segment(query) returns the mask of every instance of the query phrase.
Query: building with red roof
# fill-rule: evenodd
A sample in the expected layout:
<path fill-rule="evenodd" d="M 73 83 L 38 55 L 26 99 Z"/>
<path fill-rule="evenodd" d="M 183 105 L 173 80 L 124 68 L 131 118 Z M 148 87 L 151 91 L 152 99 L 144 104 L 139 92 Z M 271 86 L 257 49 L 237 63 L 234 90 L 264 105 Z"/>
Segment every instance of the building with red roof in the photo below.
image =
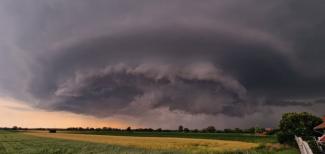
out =
<path fill-rule="evenodd" d="M 324 135 L 320 137 L 319 136 L 318 141 L 323 142 L 325 142 L 325 135 Z"/>
<path fill-rule="evenodd" d="M 314 130 L 325 130 L 325 115 L 323 118 L 323 123 L 322 123 L 319 125 L 315 127 L 314 126 Z"/>
<path fill-rule="evenodd" d="M 323 118 L 323 123 L 322 123 L 319 125 L 315 127 L 314 126 L 314 130 L 321 133 L 322 131 L 323 135 L 324 136 L 318 137 L 318 142 L 325 143 L 325 115 Z"/>

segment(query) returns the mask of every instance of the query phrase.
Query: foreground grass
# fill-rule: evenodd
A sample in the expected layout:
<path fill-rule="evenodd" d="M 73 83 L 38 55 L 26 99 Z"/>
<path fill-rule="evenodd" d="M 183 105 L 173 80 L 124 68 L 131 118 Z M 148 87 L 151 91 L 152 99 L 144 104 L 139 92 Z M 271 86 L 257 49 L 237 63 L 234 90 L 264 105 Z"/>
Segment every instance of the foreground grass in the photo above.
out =
<path fill-rule="evenodd" d="M 171 153 L 178 153 L 177 151 L 159 150 L 154 150 L 140 149 L 129 147 L 118 146 L 106 144 L 102 144 L 87 142 L 73 141 L 58 139 L 44 138 L 32 136 L 17 132 L 8 132 L 0 131 L 0 153 L 3 154 L 122 154 L 120 153 L 127 154 L 138 154 L 143 153 L 141 154 L 148 153 L 152 154 Z"/>
<path fill-rule="evenodd" d="M 229 151 L 228 149 L 224 149 L 227 151 L 210 151 L 205 148 L 206 145 L 202 145 L 203 147 L 202 149 L 198 148 L 186 149 L 186 145 L 183 150 L 173 149 L 174 148 L 168 149 L 142 148 L 126 144 L 122 145 L 114 145 L 110 144 L 96 143 L 81 141 L 76 141 L 64 139 L 52 138 L 39 137 L 28 135 L 24 133 L 16 132 L 8 132 L 0 131 L 0 154 L 17 154 L 15 153 L 23 154 L 76 154 L 74 153 L 82 154 L 106 154 L 104 153 L 113 154 L 121 154 L 119 153 L 128 154 L 167 154 L 198 153 L 213 153 L 220 154 L 218 153 L 233 154 L 275 154 L 273 153 L 282 154 L 298 154 L 298 150 L 290 148 L 281 146 L 274 146 L 274 144 L 266 144 L 260 145 L 254 149 L 244 149 L 233 151 Z M 93 136 L 100 136 L 98 135 L 86 135 L 86 138 Z M 127 137 L 126 141 L 120 141 L 125 142 L 132 137 Z M 181 144 L 186 144 L 183 142 L 183 138 Z M 140 144 L 145 143 L 140 141 L 139 140 Z M 195 144 L 191 146 L 199 146 Z M 80 135 L 78 134 L 71 134 L 74 135 Z"/>
<path fill-rule="evenodd" d="M 147 137 L 167 137 L 186 138 L 207 139 L 224 140 L 237 141 L 241 141 L 255 143 L 277 143 L 277 141 L 276 136 L 272 135 L 266 136 L 257 136 L 252 134 L 234 133 L 194 133 L 188 132 L 190 133 L 170 132 L 135 132 L 115 131 L 63 131 L 63 133 L 67 133 L 72 134 L 70 133 L 81 134 L 104 135 L 121 136 L 126 136 Z"/>
<path fill-rule="evenodd" d="M 71 140 L 91 142 L 99 143 L 103 143 L 128 147 L 132 147 L 144 149 L 155 150 L 168 150 L 185 151 L 194 153 L 211 152 L 238 151 L 243 151 L 252 149 L 256 148 L 260 145 L 256 143 L 252 143 L 237 141 L 214 140 L 204 139 L 199 139 L 179 138 L 157 137 L 139 137 L 119 136 L 97 135 L 75 134 L 57 133 L 37 132 L 35 133 L 27 133 L 30 135 L 41 137 L 53 138 Z"/>

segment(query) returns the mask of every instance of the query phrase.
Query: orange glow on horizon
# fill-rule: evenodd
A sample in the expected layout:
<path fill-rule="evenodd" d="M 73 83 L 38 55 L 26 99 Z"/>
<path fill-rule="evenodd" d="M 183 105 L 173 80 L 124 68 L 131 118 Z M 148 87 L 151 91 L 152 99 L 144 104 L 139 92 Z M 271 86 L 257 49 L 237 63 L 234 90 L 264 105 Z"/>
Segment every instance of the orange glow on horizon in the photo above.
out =
<path fill-rule="evenodd" d="M 31 107 L 20 101 L 12 98 L 6 98 L 0 97 L 0 127 L 9 127 L 16 126 L 26 128 L 57 128 L 80 127 L 90 127 L 99 128 L 103 127 L 122 128 L 126 128 L 128 125 L 118 120 L 109 118 L 98 118 L 91 116 L 83 115 L 61 111 L 48 111 Z"/>

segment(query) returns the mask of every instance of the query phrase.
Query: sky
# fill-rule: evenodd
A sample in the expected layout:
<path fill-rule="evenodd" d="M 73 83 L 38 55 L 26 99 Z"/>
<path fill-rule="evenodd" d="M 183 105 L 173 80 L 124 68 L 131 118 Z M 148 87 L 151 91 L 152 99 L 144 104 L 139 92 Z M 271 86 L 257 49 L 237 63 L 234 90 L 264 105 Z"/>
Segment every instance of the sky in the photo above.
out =
<path fill-rule="evenodd" d="M 179 125 L 191 128 L 201 128 L 212 125 L 219 129 L 240 127 L 245 128 L 254 126 L 275 127 L 284 112 L 310 112 L 318 116 L 325 115 L 325 54 L 324 50 L 325 32 L 325 1 L 319 0 L 310 1 L 300 0 L 209 0 L 202 2 L 195 0 L 80 0 L 76 1 L 56 0 L 0 0 L 0 127 L 17 125 L 25 127 L 68 127 L 81 126 L 100 127 L 104 126 L 123 127 L 129 126 L 174 129 Z"/>

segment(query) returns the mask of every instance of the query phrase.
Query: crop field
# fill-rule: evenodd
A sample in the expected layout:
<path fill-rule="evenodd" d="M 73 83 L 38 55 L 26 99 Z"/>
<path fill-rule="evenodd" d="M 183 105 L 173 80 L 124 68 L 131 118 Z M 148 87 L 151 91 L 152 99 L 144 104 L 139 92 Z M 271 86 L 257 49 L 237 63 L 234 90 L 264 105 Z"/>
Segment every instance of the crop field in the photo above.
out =
<path fill-rule="evenodd" d="M 139 149 L 127 147 L 117 146 L 105 144 L 101 144 L 88 142 L 72 141 L 59 139 L 43 138 L 33 136 L 15 132 L 0 132 L 0 154 L 121 154 L 119 153 L 127 154 L 150 153 L 154 154 L 165 153 L 165 152 L 169 153 L 169 151 L 156 151 L 143 149 Z"/>
<path fill-rule="evenodd" d="M 97 135 L 73 134 L 55 133 L 57 134 L 51 133 L 28 133 L 28 134 L 40 137 L 55 138 L 71 140 L 84 141 L 99 143 L 104 143 L 114 145 L 119 145 L 123 146 L 141 148 L 157 150 L 188 150 L 194 152 L 199 152 L 203 151 L 212 152 L 220 152 L 230 150 L 228 151 L 247 150 L 257 148 L 259 144 L 237 141 L 212 140 L 204 139 L 192 139 L 178 138 L 156 137 L 137 137 L 119 136 Z"/>
<path fill-rule="evenodd" d="M 263 136 L 257 136 L 252 134 L 236 133 L 197 133 L 189 132 L 185 133 L 175 132 L 138 132 L 134 131 L 134 132 L 113 131 L 62 131 L 63 133 L 67 133 L 72 134 L 70 133 L 81 134 L 104 135 L 123 136 L 127 136 L 148 137 L 167 137 L 186 138 L 207 139 L 226 140 L 237 141 L 241 141 L 255 143 L 277 143 L 277 140 L 275 135 Z"/>
<path fill-rule="evenodd" d="M 290 153 L 294 154 L 298 152 L 294 149 L 280 146 L 278 147 L 270 143 L 266 144 L 237 141 L 221 140 L 180 138 L 170 137 L 141 137 L 121 136 L 101 135 L 79 134 L 56 133 L 38 132 L 10 132 L 0 131 L 0 153 L 9 154 L 19 153 L 26 154 L 39 154 L 48 153 L 52 154 L 79 153 L 83 154 L 94 153 L 122 153 L 127 154 L 140 153 L 144 154 L 148 153 L 152 154 L 161 153 L 257 153 L 284 153 L 282 154 Z"/>

